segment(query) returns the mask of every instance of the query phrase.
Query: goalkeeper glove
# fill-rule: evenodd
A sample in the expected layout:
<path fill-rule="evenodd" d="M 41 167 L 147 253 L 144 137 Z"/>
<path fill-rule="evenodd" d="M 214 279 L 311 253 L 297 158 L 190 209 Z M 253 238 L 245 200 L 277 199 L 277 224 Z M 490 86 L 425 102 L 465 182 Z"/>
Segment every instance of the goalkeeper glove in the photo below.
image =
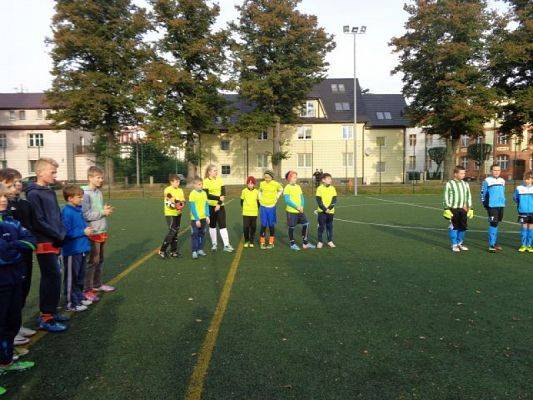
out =
<path fill-rule="evenodd" d="M 451 210 L 447 209 L 443 211 L 443 217 L 448 220 L 452 220 L 451 219 L 453 216 L 453 214 Z"/>
<path fill-rule="evenodd" d="M 467 216 L 470 220 L 471 219 L 474 217 L 474 211 L 475 210 L 471 209 L 467 212 Z"/>

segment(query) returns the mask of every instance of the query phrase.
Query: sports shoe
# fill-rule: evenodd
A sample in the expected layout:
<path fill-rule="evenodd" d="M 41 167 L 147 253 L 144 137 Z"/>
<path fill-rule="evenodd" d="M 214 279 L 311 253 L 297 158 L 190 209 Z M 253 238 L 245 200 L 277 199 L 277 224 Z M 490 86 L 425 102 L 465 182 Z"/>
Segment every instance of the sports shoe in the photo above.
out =
<path fill-rule="evenodd" d="M 336 248 L 336 245 L 331 241 L 327 243 L 328 247 L 332 248 Z"/>
<path fill-rule="evenodd" d="M 6 389 L 0 386 L 0 396 L 5 394 L 7 391 Z"/>
<path fill-rule="evenodd" d="M 268 244 L 266 247 L 266 249 L 270 249 L 269 250 L 274 248 L 276 246 L 273 244 Z"/>
<path fill-rule="evenodd" d="M 260 245 L 260 249 L 263 249 L 264 250 L 269 248 L 265 243 L 261 243 Z"/>
<path fill-rule="evenodd" d="M 47 331 L 53 333 L 57 333 L 62 332 L 67 330 L 67 326 L 61 323 L 57 322 L 52 319 L 47 321 L 41 320 L 39 323 L 39 329 Z"/>
<path fill-rule="evenodd" d="M 194 259 L 198 259 L 198 257 L 199 257 L 197 252 L 192 252 L 192 258 Z"/>
<path fill-rule="evenodd" d="M 250 246 L 249 242 L 245 242 L 243 246 L 244 248 L 248 248 Z"/>
<path fill-rule="evenodd" d="M 499 252 L 499 251 L 503 251 L 502 247 L 500 245 L 496 245 L 494 246 L 495 250 Z"/>
<path fill-rule="evenodd" d="M 66 315 L 57 313 L 52 315 L 54 316 L 53 317 L 54 321 L 59 322 L 66 322 L 70 321 L 70 317 Z"/>
<path fill-rule="evenodd" d="M 319 249 L 323 248 L 323 243 L 322 242 L 318 242 L 316 247 Z"/>
<path fill-rule="evenodd" d="M 462 244 L 459 244 L 458 246 L 461 251 L 467 251 L 470 249 Z"/>
<path fill-rule="evenodd" d="M 533 253 L 533 246 L 529 246 L 528 248 L 528 252 Z"/>
<path fill-rule="evenodd" d="M 14 346 L 20 346 L 28 344 L 31 341 L 28 338 L 19 334 L 17 334 L 14 339 Z"/>
<path fill-rule="evenodd" d="M 35 363 L 31 361 L 16 361 L 18 362 L 14 362 L 9 365 L 5 366 L 0 366 L 0 375 L 11 372 L 18 372 L 27 370 L 33 368 L 35 365 Z"/>
<path fill-rule="evenodd" d="M 491 246 L 491 248 L 490 246 L 488 250 L 489 252 L 490 253 L 496 253 L 497 249 L 496 251 L 496 248 Z"/>
<path fill-rule="evenodd" d="M 308 244 L 303 244 L 303 249 L 315 249 L 316 247 L 316 246 L 310 243 L 306 243 Z"/>
<path fill-rule="evenodd" d="M 452 251 L 455 252 L 460 252 L 461 250 L 459 246 L 457 245 L 453 245 L 452 247 Z"/>
<path fill-rule="evenodd" d="M 217 251 L 217 244 L 212 244 L 211 251 Z"/>
<path fill-rule="evenodd" d="M 92 301 L 87 299 L 83 299 L 81 302 L 82 305 L 87 306 L 92 305 L 93 303 Z"/>
<path fill-rule="evenodd" d="M 523 253 L 524 252 L 529 251 L 528 248 L 528 246 L 526 246 L 522 245 L 518 250 L 518 251 Z"/>
<path fill-rule="evenodd" d="M 178 258 L 182 256 L 181 253 L 177 252 L 179 251 L 175 251 L 170 253 L 170 257 L 174 258 Z"/>
<path fill-rule="evenodd" d="M 230 245 L 226 245 L 228 246 L 224 246 L 223 251 L 226 252 L 230 253 L 234 251 L 234 248 Z"/>
<path fill-rule="evenodd" d="M 254 248 L 254 246 L 255 248 L 254 243 L 250 243 L 249 246 L 250 248 Z"/>
<path fill-rule="evenodd" d="M 92 290 L 88 290 L 83 293 L 85 299 L 90 301 L 93 303 L 100 301 L 100 299 L 98 295 L 93 291 Z"/>
<path fill-rule="evenodd" d="M 290 249 L 296 251 L 300 251 L 300 249 L 298 245 L 296 244 L 292 244 L 290 247 Z"/>
<path fill-rule="evenodd" d="M 23 347 L 15 347 L 13 350 L 13 354 L 18 356 L 19 357 L 25 356 L 25 355 L 29 354 L 30 351 L 27 348 Z"/>
<path fill-rule="evenodd" d="M 116 291 L 116 288 L 112 286 L 104 284 L 99 287 L 94 289 L 98 292 L 102 292 L 107 293 Z"/>
<path fill-rule="evenodd" d="M 74 305 L 70 307 L 67 307 L 67 310 L 71 312 L 80 312 L 85 311 L 89 308 L 86 306 L 81 304 L 79 305 Z"/>
<path fill-rule="evenodd" d="M 22 326 L 21 327 L 18 333 L 18 334 L 26 337 L 30 337 L 36 334 L 36 331 L 32 329 Z"/>
<path fill-rule="evenodd" d="M 199 250 L 197 253 L 198 255 L 204 257 L 208 255 L 203 251 L 205 250 Z"/>
<path fill-rule="evenodd" d="M 160 258 L 165 259 L 167 258 L 167 253 L 163 251 L 159 251 L 158 254 Z"/>

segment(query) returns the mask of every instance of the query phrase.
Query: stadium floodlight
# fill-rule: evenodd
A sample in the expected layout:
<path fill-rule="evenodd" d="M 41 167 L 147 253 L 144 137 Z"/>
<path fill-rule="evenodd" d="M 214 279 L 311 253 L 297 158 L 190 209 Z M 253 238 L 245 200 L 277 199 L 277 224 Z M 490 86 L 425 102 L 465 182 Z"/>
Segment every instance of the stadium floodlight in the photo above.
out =
<path fill-rule="evenodd" d="M 354 59 L 353 64 L 353 83 L 354 87 L 353 96 L 353 144 L 354 148 L 353 150 L 354 184 L 354 195 L 357 196 L 358 194 L 357 167 L 357 85 L 356 62 L 356 41 L 357 35 L 364 34 L 366 33 L 367 27 L 363 25 L 364 26 L 355 26 L 350 29 L 350 26 L 345 25 L 343 28 L 343 33 L 353 35 L 354 40 L 353 51 L 353 55 Z"/>

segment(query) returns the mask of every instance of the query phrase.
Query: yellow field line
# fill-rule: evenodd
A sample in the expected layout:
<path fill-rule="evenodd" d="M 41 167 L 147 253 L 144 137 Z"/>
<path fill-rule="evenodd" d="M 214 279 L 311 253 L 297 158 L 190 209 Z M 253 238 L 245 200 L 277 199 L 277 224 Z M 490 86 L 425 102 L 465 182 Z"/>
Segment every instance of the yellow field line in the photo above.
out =
<path fill-rule="evenodd" d="M 194 369 L 190 381 L 186 396 L 186 400 L 200 400 L 202 393 L 205 379 L 209 365 L 217 339 L 221 323 L 228 304 L 232 288 L 239 265 L 243 250 L 243 240 L 239 244 L 235 255 L 231 265 L 222 291 L 212 320 L 203 343 Z"/>

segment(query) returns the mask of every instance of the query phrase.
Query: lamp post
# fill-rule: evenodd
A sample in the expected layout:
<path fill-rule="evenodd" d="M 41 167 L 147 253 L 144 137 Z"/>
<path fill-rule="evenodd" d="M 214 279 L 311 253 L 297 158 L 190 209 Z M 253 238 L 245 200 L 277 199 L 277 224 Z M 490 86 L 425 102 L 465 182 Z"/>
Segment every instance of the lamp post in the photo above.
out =
<path fill-rule="evenodd" d="M 357 35 L 365 34 L 367 27 L 363 26 L 350 27 L 348 24 L 343 27 L 343 33 L 353 35 L 353 78 L 354 82 L 353 103 L 353 114 L 354 118 L 353 129 L 353 144 L 354 148 L 353 152 L 354 174 L 354 195 L 357 196 L 358 194 L 357 162 L 357 94 L 356 54 L 356 43 Z"/>

